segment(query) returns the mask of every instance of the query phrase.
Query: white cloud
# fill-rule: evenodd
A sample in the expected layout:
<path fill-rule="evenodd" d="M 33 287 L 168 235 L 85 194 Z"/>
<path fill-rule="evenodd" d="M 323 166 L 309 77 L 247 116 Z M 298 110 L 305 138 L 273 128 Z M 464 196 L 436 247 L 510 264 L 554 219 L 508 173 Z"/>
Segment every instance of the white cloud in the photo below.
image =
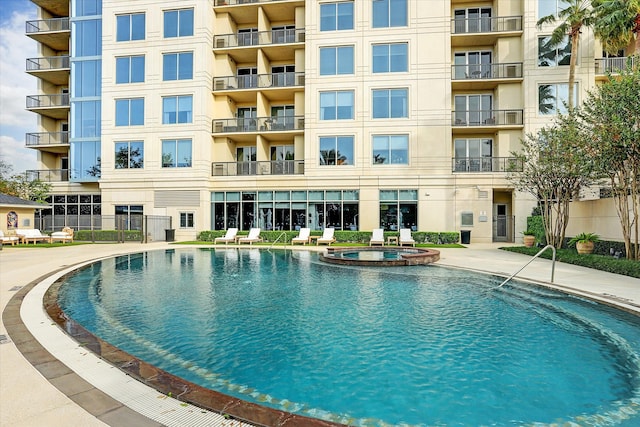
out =
<path fill-rule="evenodd" d="M 25 36 L 25 21 L 36 19 L 35 12 L 29 13 L 14 11 L 9 19 L 1 23 L 0 30 L 0 92 L 0 157 L 6 162 L 12 165 L 14 173 L 36 168 L 36 154 L 35 150 L 25 148 L 25 133 L 36 131 L 37 119 L 36 114 L 26 111 L 25 107 L 27 95 L 37 94 L 37 82 L 35 78 L 25 73 L 26 58 L 37 56 L 37 43 Z"/>

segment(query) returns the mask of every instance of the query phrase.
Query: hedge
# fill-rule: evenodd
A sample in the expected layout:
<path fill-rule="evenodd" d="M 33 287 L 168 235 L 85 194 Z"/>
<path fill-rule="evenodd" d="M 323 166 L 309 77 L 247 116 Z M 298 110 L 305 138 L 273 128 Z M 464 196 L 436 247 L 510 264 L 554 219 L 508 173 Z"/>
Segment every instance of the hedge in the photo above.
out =
<path fill-rule="evenodd" d="M 83 241 L 96 241 L 113 242 L 121 240 L 124 233 L 124 241 L 133 241 L 142 242 L 142 232 L 139 230 L 127 230 L 123 231 L 113 230 L 79 230 L 74 232 L 74 240 Z"/>
<path fill-rule="evenodd" d="M 417 231 L 412 233 L 412 238 L 418 243 L 451 244 L 460 242 L 460 232 L 427 232 Z M 351 243 L 368 244 L 373 233 L 369 231 L 343 231 L 337 230 L 334 234 L 337 243 Z M 298 231 L 262 231 L 260 234 L 264 242 L 272 243 L 277 240 L 278 243 L 290 242 L 290 240 L 298 235 Z M 226 230 L 207 230 L 199 233 L 197 237 L 197 241 L 202 241 L 213 242 L 216 237 L 221 237 L 226 234 Z M 399 236 L 399 232 L 393 231 L 384 231 L 384 239 L 390 236 Z M 323 231 L 311 231 L 311 236 L 321 236 Z M 247 235 L 248 231 L 241 232 L 237 235 Z"/>

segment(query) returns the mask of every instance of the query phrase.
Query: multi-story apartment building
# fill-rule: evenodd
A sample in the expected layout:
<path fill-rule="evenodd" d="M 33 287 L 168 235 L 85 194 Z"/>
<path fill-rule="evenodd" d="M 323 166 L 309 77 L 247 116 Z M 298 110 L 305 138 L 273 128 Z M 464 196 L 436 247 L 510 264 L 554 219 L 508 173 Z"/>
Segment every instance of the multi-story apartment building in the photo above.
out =
<path fill-rule="evenodd" d="M 264 230 L 332 227 L 358 230 L 410 228 L 425 231 L 470 230 L 473 242 L 514 241 L 536 201 L 515 191 L 506 179 L 507 167 L 518 167 L 512 157 L 525 133 L 537 130 L 562 108 L 567 95 L 569 49 L 547 46 L 552 27 L 536 29 L 536 19 L 558 10 L 560 0 L 32 0 L 39 8 L 39 20 L 27 22 L 27 35 L 38 42 L 40 57 L 27 59 L 27 72 L 39 78 L 38 94 L 27 97 L 27 108 L 39 114 L 39 129 L 27 134 L 26 145 L 37 150 L 40 169 L 30 173 L 53 184 L 52 210 L 43 212 L 43 228 L 56 229 L 68 224 L 83 229 L 101 216 L 171 216 L 178 239 L 193 239 L 200 230 L 259 227 Z M 585 29 L 578 58 L 577 101 L 605 74 L 611 60 L 601 60 L 593 36 Z"/>

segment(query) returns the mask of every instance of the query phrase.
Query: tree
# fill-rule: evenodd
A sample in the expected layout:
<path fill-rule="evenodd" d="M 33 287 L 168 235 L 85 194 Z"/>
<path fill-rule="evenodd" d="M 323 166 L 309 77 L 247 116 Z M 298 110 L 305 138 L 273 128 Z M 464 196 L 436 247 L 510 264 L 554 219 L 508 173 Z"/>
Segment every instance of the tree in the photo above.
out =
<path fill-rule="evenodd" d="M 27 173 L 11 175 L 12 167 L 4 161 L 0 160 L 0 192 L 6 194 L 28 200 L 44 203 L 51 190 L 51 184 L 38 180 L 30 180 Z"/>
<path fill-rule="evenodd" d="M 572 112 L 567 115 L 561 115 L 551 124 L 541 129 L 535 134 L 527 134 L 521 145 L 523 151 L 511 154 L 518 160 L 513 165 L 522 165 L 522 170 L 509 170 L 507 178 L 517 190 L 531 193 L 537 198 L 540 204 L 546 240 L 550 244 L 557 248 L 562 246 L 569 217 L 570 202 L 577 197 L 581 188 L 590 185 L 594 182 L 593 165 L 583 147 L 584 134 Z"/>
<path fill-rule="evenodd" d="M 621 70 L 619 76 L 612 77 L 589 94 L 580 112 L 580 116 L 588 133 L 585 139 L 585 144 L 594 161 L 597 173 L 608 180 L 621 224 L 627 258 L 640 260 L 639 240 L 640 198 L 640 69 Z"/>
<path fill-rule="evenodd" d="M 625 49 L 634 41 L 634 50 L 635 54 L 640 54 L 640 0 L 592 0 L 595 15 L 594 30 L 596 37 L 599 38 L 605 51 L 610 54 L 615 54 L 619 51 Z"/>
<path fill-rule="evenodd" d="M 553 31 L 550 38 L 550 46 L 557 46 L 564 41 L 566 35 L 569 36 L 571 47 L 571 54 L 569 67 L 568 96 L 568 106 L 570 111 L 574 107 L 575 77 L 575 71 L 578 54 L 580 35 L 582 28 L 592 26 L 594 21 L 594 13 L 589 0 L 560 0 L 568 5 L 567 7 L 559 11 L 557 15 L 550 15 L 540 18 L 537 22 L 537 27 L 541 28 L 545 25 L 561 21 L 559 25 Z"/>

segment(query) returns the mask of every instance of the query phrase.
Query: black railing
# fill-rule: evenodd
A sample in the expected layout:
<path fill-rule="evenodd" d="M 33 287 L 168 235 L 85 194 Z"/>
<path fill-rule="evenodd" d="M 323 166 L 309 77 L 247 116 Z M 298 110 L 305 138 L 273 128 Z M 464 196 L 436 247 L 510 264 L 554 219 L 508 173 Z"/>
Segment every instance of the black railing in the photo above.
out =
<path fill-rule="evenodd" d="M 63 18 L 56 18 L 40 20 L 34 20 L 26 22 L 26 33 L 29 34 L 49 32 L 66 31 L 70 31 L 70 21 L 68 17 Z"/>
<path fill-rule="evenodd" d="M 522 62 L 517 63 L 505 63 L 483 64 L 474 64 L 452 65 L 452 80 L 478 79 L 496 79 L 523 78 Z"/>
<path fill-rule="evenodd" d="M 283 87 L 304 86 L 305 82 L 305 76 L 303 72 L 281 72 L 283 73 L 260 74 L 219 77 L 213 79 L 213 91 L 259 88 Z"/>
<path fill-rule="evenodd" d="M 221 6 L 230 6 L 247 4 L 262 3 L 268 2 L 272 2 L 275 0 L 215 0 L 215 5 L 216 7 Z M 281 1 L 293 1 L 291 0 L 278 0 Z M 300 0 L 296 0 L 294 1 L 298 1 Z"/>
<path fill-rule="evenodd" d="M 272 117 L 248 118 L 216 119 L 212 123 L 212 133 L 237 132 L 262 132 L 279 131 L 300 130 L 304 130 L 304 116 L 274 116 Z"/>
<path fill-rule="evenodd" d="M 28 179 L 32 181 L 37 180 L 45 182 L 60 182 L 69 181 L 69 169 L 48 169 L 44 170 L 27 170 L 26 172 Z"/>
<path fill-rule="evenodd" d="M 212 163 L 212 176 L 244 176 L 267 175 L 299 175 L 304 174 L 304 160 L 281 160 L 279 161 L 257 161 L 235 162 L 220 162 Z"/>
<path fill-rule="evenodd" d="M 523 164 L 520 159 L 513 157 L 468 157 L 464 158 L 452 158 L 452 172 L 519 172 L 523 170 Z"/>
<path fill-rule="evenodd" d="M 69 94 L 57 94 L 55 95 L 33 95 L 27 96 L 26 101 L 26 109 L 35 108 L 60 107 L 69 107 L 70 105 Z"/>
<path fill-rule="evenodd" d="M 487 33 L 501 32 L 522 31 L 522 16 L 510 16 L 508 17 L 489 17 L 467 18 L 456 18 L 452 19 L 452 28 L 451 30 L 453 34 L 464 34 Z"/>
<path fill-rule="evenodd" d="M 227 34 L 214 36 L 214 49 L 250 46 L 255 46 L 281 44 L 294 43 L 300 43 L 305 41 L 305 29 L 276 29 L 276 30 L 257 32 Z"/>
<path fill-rule="evenodd" d="M 500 126 L 523 125 L 523 110 L 470 110 L 468 111 L 456 111 L 452 112 L 452 126 L 457 127 L 482 126 Z"/>
<path fill-rule="evenodd" d="M 27 132 L 25 140 L 26 142 L 25 146 L 37 146 L 50 145 L 69 144 L 69 131 L 63 132 L 50 132 L 28 133 Z"/>
<path fill-rule="evenodd" d="M 70 56 L 54 56 L 52 57 L 28 58 L 26 61 L 26 71 L 42 71 L 62 69 L 70 69 Z"/>

